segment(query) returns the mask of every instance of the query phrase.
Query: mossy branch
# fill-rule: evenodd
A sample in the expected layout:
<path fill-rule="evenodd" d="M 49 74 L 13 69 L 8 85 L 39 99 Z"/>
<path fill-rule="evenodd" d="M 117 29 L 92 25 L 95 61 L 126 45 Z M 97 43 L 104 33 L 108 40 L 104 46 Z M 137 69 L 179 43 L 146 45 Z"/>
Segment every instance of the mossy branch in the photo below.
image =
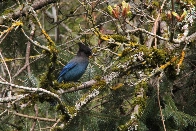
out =
<path fill-rule="evenodd" d="M 28 14 L 29 10 L 29 8 L 33 8 L 33 10 L 37 10 L 42 8 L 43 7 L 48 5 L 49 4 L 57 2 L 57 0 L 42 0 L 38 1 L 32 1 L 34 2 L 30 7 L 28 4 L 24 5 L 22 5 L 16 9 L 12 11 L 10 12 L 12 13 L 3 14 L 5 15 L 0 16 L 0 25 L 3 25 L 5 21 L 5 19 L 13 19 L 15 20 L 22 16 L 26 16 Z"/>

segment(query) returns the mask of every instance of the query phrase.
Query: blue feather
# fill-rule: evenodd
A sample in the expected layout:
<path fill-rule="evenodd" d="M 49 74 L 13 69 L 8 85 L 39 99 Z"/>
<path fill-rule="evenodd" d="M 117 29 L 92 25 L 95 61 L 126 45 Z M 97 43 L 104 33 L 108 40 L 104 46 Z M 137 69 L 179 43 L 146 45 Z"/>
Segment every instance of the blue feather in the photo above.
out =
<path fill-rule="evenodd" d="M 65 75 L 69 70 L 70 70 L 78 64 L 76 63 L 72 63 L 74 62 L 70 63 L 69 63 L 65 66 L 64 67 L 60 73 L 59 77 L 58 78 L 58 82 L 64 74 Z M 60 81 L 60 82 L 61 82 L 62 81 Z"/>

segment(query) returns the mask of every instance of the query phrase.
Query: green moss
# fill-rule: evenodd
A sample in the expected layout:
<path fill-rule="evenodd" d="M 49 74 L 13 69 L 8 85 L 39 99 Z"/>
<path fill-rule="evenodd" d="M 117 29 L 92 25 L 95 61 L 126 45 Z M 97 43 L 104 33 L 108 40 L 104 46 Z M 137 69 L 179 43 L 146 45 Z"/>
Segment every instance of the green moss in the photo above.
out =
<path fill-rule="evenodd" d="M 49 74 L 49 72 L 44 73 L 40 78 L 40 81 L 39 86 L 42 88 L 47 89 L 51 86 L 53 86 L 52 82 L 54 78 L 54 76 Z"/>
<path fill-rule="evenodd" d="M 166 21 L 170 20 L 167 15 L 166 13 L 162 13 L 161 15 L 162 21 Z"/>
<path fill-rule="evenodd" d="M 139 125 L 137 124 L 138 123 L 138 120 L 136 118 L 133 118 L 127 121 L 126 124 L 118 126 L 118 129 L 119 131 L 136 130 L 134 128 L 136 125 Z M 132 127 L 132 128 L 129 127 Z M 133 128 L 133 129 L 132 129 Z"/>
<path fill-rule="evenodd" d="M 2 14 L 3 15 L 9 14 L 10 13 L 14 13 L 14 11 L 10 9 L 6 9 Z"/>
<path fill-rule="evenodd" d="M 158 15 L 156 10 L 152 10 L 151 14 L 156 18 L 157 16 Z"/>
<path fill-rule="evenodd" d="M 113 66 L 112 70 L 111 68 L 112 72 L 116 72 L 119 71 L 119 68 L 115 66 L 114 68 Z"/>
<path fill-rule="evenodd" d="M 157 8 L 161 7 L 160 6 L 160 2 L 158 1 L 152 1 L 152 5 L 156 7 Z"/>
<path fill-rule="evenodd" d="M 50 51 L 51 52 L 49 52 L 45 50 L 43 50 L 43 54 L 44 52 L 50 59 L 50 63 L 49 61 L 47 67 L 48 67 L 47 71 L 40 77 L 40 86 L 41 88 L 50 89 L 48 88 L 52 89 L 51 87 L 55 86 L 53 85 L 53 81 L 55 78 L 54 73 L 53 73 L 57 64 L 57 54 L 58 52 L 55 46 L 55 43 L 49 38 L 46 39 L 50 42 L 48 42 L 48 47 Z M 47 35 L 46 36 L 47 38 Z M 56 87 L 55 88 L 56 90 Z"/>
<path fill-rule="evenodd" d="M 156 62 L 154 63 L 158 63 L 160 65 L 166 63 L 167 53 L 165 50 L 157 49 L 153 49 L 153 53 L 154 51 L 153 56 L 153 60 Z"/>
<path fill-rule="evenodd" d="M 170 53 L 168 53 L 164 48 L 162 49 L 157 49 L 151 48 L 149 49 L 144 45 L 135 44 L 130 42 L 130 44 L 125 44 L 125 48 L 126 47 L 122 52 L 120 56 L 119 54 L 118 61 L 115 62 L 112 67 L 111 70 L 115 72 L 120 72 L 120 77 L 129 75 L 133 73 L 133 72 L 137 70 L 141 70 L 146 71 L 143 73 L 147 75 L 151 73 L 152 69 L 162 65 L 166 63 L 167 62 L 166 60 L 170 58 L 168 57 L 172 54 Z M 124 65 L 125 62 L 128 65 L 127 68 L 122 67 L 124 66 L 118 66 L 120 65 Z"/>
<path fill-rule="evenodd" d="M 126 50 L 125 48 L 121 54 L 121 57 L 124 57 L 128 55 L 129 53 L 130 55 L 131 48 L 126 48 Z"/>
<path fill-rule="evenodd" d="M 96 82 L 92 87 L 91 89 L 93 90 L 94 89 L 100 89 L 105 87 L 106 85 L 106 81 L 99 76 L 96 76 L 95 78 Z"/>
<path fill-rule="evenodd" d="M 56 81 L 55 80 L 54 87 L 57 89 L 61 89 L 65 90 L 70 88 L 79 86 L 81 84 L 79 83 L 71 82 L 63 83 L 59 83 Z"/>
<path fill-rule="evenodd" d="M 135 90 L 134 91 L 135 97 L 133 99 L 133 104 L 134 106 L 139 105 L 139 115 L 138 113 L 139 117 L 143 111 L 144 111 L 146 103 L 146 91 L 148 90 L 148 86 L 147 82 L 143 81 L 141 83 L 135 86 Z M 143 96 L 140 96 L 141 95 Z"/>
<path fill-rule="evenodd" d="M 105 87 L 106 83 L 105 81 L 99 81 L 99 82 L 93 85 L 92 88 L 93 89 L 101 89 Z"/>
<path fill-rule="evenodd" d="M 196 5 L 196 1 L 194 0 L 181 0 L 185 3 L 188 3 L 190 5 Z"/>
<path fill-rule="evenodd" d="M 67 106 L 67 109 L 70 115 L 73 116 L 77 113 L 77 112 L 76 108 L 71 106 Z"/>
<path fill-rule="evenodd" d="M 116 35 L 111 35 L 111 37 L 116 41 L 124 43 L 122 42 L 128 42 L 127 38 L 125 36 L 114 34 Z"/>
<path fill-rule="evenodd" d="M 130 40 L 135 43 L 138 43 L 139 42 L 139 38 L 134 35 L 130 35 Z"/>
<path fill-rule="evenodd" d="M 50 130 L 52 131 L 65 131 L 60 127 L 56 127 L 52 129 Z"/>

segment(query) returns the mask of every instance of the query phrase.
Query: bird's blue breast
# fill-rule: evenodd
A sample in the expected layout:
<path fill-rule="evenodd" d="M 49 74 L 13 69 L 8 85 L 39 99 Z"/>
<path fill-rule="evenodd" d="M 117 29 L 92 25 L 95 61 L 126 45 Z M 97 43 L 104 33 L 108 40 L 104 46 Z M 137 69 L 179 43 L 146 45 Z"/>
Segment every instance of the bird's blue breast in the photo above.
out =
<path fill-rule="evenodd" d="M 58 81 L 60 84 L 63 80 L 65 82 L 74 81 L 78 81 L 84 73 L 88 65 L 88 59 L 76 58 L 72 60 L 63 68 L 63 70 L 61 72 L 59 78 L 58 76 Z"/>

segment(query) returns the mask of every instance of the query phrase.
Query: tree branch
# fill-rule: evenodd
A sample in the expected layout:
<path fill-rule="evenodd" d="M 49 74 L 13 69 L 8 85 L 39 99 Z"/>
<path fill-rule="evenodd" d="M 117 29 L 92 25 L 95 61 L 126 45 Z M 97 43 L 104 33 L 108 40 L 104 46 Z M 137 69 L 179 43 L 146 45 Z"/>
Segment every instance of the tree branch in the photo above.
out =
<path fill-rule="evenodd" d="M 151 32 L 156 35 L 156 33 L 158 29 L 158 21 L 159 23 L 161 13 L 164 6 L 166 2 L 166 0 L 164 0 L 161 6 L 158 14 L 156 19 L 154 23 L 154 25 Z M 157 48 L 157 41 L 156 37 L 152 37 L 153 36 L 149 36 L 148 40 L 145 44 L 147 45 L 148 49 L 150 48 L 154 39 L 155 39 L 155 48 Z"/>
<path fill-rule="evenodd" d="M 15 100 L 19 100 L 27 96 L 28 96 L 28 94 L 24 94 L 24 95 L 10 96 L 2 98 L 0 98 L 0 103 L 9 102 L 11 102 Z"/>
<path fill-rule="evenodd" d="M 13 77 L 13 78 L 20 74 L 23 70 L 27 68 L 28 76 L 29 78 L 30 76 L 30 64 L 29 60 L 30 56 L 30 50 L 31 44 L 30 40 L 32 40 L 35 32 L 35 25 L 32 20 L 29 20 L 31 26 L 31 30 L 29 39 L 31 39 L 27 42 L 26 46 L 27 45 L 26 49 L 25 64 Z"/>
<path fill-rule="evenodd" d="M 42 118 L 43 117 L 31 116 L 27 115 L 15 112 L 13 112 L 13 114 L 19 116 L 28 118 L 42 121 L 55 122 L 56 122 L 56 119 Z"/>
<path fill-rule="evenodd" d="M 88 81 L 79 86 L 70 88 L 66 90 L 59 90 L 59 93 L 64 94 L 62 93 L 67 93 L 76 91 L 88 88 L 95 84 L 97 82 L 95 80 L 91 80 L 89 81 Z"/>
<path fill-rule="evenodd" d="M 0 81 L 0 84 L 11 86 L 13 87 L 22 89 L 37 92 L 35 91 L 45 93 L 50 95 L 58 99 L 62 105 L 62 100 L 61 99 L 58 95 L 51 92 L 45 89 L 41 88 L 35 88 L 29 87 L 21 86 L 7 82 Z"/>
<path fill-rule="evenodd" d="M 28 13 L 29 9 L 29 5 L 25 4 L 27 5 L 24 5 L 24 7 L 20 7 L 12 11 L 14 12 L 10 13 L 9 13 L 5 15 L 0 16 L 0 24 L 3 24 L 5 19 L 12 19 L 16 20 L 17 19 L 21 16 L 26 16 Z M 45 6 L 49 4 L 57 2 L 57 0 L 35 0 L 33 4 L 30 6 L 35 10 L 36 10 L 40 9 Z"/>

